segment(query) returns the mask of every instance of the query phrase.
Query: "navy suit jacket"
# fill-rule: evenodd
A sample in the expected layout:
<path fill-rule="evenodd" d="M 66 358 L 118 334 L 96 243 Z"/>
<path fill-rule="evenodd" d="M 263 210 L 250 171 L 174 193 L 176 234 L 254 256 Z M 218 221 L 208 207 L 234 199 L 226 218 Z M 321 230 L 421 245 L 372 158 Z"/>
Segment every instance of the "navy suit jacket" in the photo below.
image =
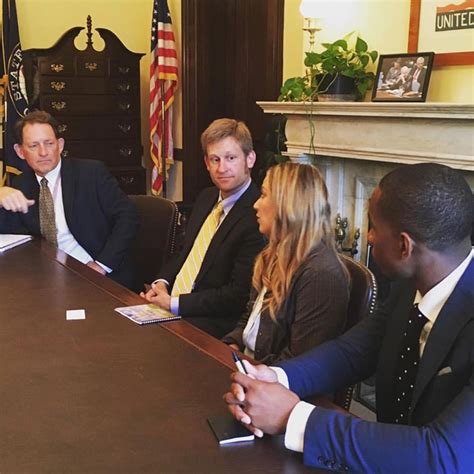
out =
<path fill-rule="evenodd" d="M 301 357 L 279 364 L 289 376 L 290 388 L 301 397 L 332 392 L 348 384 L 360 381 L 376 372 L 377 386 L 377 423 L 362 420 L 319 407 L 312 411 L 305 429 L 304 460 L 306 464 L 327 469 L 353 472 L 416 473 L 473 473 L 474 468 L 474 262 L 472 260 L 455 289 L 443 307 L 430 333 L 421 361 L 415 384 L 409 426 L 392 424 L 396 414 L 396 401 L 393 393 L 396 359 L 403 331 L 414 299 L 415 289 L 409 281 L 400 285 L 391 297 L 386 310 L 366 319 L 338 339 L 325 344 Z"/>
<path fill-rule="evenodd" d="M 134 287 L 134 276 L 129 254 L 130 247 L 136 235 L 139 224 L 138 213 L 134 205 L 120 189 L 116 181 L 100 161 L 68 159 L 62 159 L 61 170 L 61 183 L 65 217 L 70 231 L 74 237 L 93 259 L 100 262 L 113 270 L 109 277 L 127 286 Z M 39 213 L 38 201 L 39 195 L 39 184 L 33 171 L 29 168 L 23 174 L 12 179 L 12 187 L 21 190 L 27 198 L 34 199 L 35 203 L 26 214 L 9 212 L 0 208 L 0 233 L 24 233 L 40 236 Z"/>
<path fill-rule="evenodd" d="M 259 232 L 253 205 L 260 194 L 253 182 L 234 205 L 219 227 L 208 248 L 191 293 L 179 296 L 179 314 L 207 332 L 219 338 L 235 327 L 238 319 L 244 311 L 249 297 L 254 260 L 264 245 L 263 237 Z M 219 192 L 216 187 L 204 189 L 197 199 L 187 226 L 183 248 L 177 259 L 169 264 L 157 277 L 167 280 L 171 289 L 179 271 L 184 263 L 205 220 L 217 201 Z"/>

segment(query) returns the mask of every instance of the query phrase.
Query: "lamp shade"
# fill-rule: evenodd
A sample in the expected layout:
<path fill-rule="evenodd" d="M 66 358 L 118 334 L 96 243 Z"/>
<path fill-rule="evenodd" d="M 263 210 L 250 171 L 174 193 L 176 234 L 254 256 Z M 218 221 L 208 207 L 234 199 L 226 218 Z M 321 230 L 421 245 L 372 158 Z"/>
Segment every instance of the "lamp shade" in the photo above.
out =
<path fill-rule="evenodd" d="M 321 17 L 321 0 L 302 0 L 299 8 L 301 15 L 305 18 L 316 18 Z"/>

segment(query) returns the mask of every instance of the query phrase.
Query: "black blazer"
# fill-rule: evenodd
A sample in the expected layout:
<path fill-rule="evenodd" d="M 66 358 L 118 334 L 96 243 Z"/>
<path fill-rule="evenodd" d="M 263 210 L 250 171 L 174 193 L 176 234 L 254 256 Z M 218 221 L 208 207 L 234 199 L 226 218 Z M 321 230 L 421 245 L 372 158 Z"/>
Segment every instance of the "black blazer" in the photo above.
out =
<path fill-rule="evenodd" d="M 61 183 L 65 217 L 72 235 L 91 257 L 112 269 L 111 278 L 129 287 L 134 285 L 134 275 L 129 255 L 129 251 L 139 226 L 139 217 L 135 206 L 120 189 L 116 180 L 108 171 L 101 161 L 68 159 L 62 159 L 61 172 Z M 12 179 L 12 187 L 21 190 L 27 198 L 34 199 L 35 203 L 26 214 L 9 212 L 0 208 L 0 231 L 6 233 L 25 233 L 40 236 L 39 213 L 38 201 L 39 195 L 39 185 L 33 171 L 29 168 L 23 174 Z"/>
<path fill-rule="evenodd" d="M 249 296 L 254 260 L 264 245 L 264 239 L 259 232 L 253 205 L 260 193 L 253 182 L 247 190 L 234 205 L 218 229 L 211 242 L 205 256 L 191 293 L 180 295 L 179 300 L 180 315 L 214 336 L 221 337 L 234 327 L 239 317 L 245 309 Z M 171 289 L 176 277 L 192 247 L 199 230 L 218 199 L 219 192 L 216 187 L 204 189 L 197 199 L 187 226 L 184 245 L 177 259 L 169 264 L 157 278 L 168 280 Z"/>

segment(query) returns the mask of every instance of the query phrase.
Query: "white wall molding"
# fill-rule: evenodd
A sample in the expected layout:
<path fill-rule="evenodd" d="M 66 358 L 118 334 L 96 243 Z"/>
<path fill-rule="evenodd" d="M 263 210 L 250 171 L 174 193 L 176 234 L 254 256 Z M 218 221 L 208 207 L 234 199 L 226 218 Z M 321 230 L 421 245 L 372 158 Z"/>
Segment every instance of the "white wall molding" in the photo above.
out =
<path fill-rule="evenodd" d="M 279 113 L 287 116 L 286 129 L 288 156 L 296 157 L 304 153 L 310 153 L 327 156 L 373 161 L 397 163 L 414 163 L 434 161 L 468 171 L 474 171 L 474 104 L 416 103 L 323 102 L 319 103 L 257 102 L 266 113 Z M 314 149 L 310 145 L 310 118 L 314 126 Z"/>

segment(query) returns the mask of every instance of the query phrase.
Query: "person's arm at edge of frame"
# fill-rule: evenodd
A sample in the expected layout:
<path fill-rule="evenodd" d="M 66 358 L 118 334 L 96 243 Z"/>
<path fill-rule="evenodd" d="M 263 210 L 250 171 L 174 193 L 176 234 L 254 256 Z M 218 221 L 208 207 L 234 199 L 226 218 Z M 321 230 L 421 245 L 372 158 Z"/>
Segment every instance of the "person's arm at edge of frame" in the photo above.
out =
<path fill-rule="evenodd" d="M 368 473 L 374 465 L 388 472 L 471 472 L 473 468 L 471 450 L 467 441 L 474 438 L 474 424 L 467 415 L 471 414 L 474 419 L 474 372 L 469 383 L 448 407 L 439 415 L 435 421 L 423 427 L 402 426 L 365 421 L 321 407 L 313 407 L 303 402 L 296 402 L 293 409 L 287 416 L 287 426 L 279 426 L 282 433 L 286 428 L 285 444 L 291 449 L 303 451 L 305 464 L 317 467 L 328 468 L 330 464 L 339 469 L 347 467 L 351 471 Z M 308 373 L 312 377 L 319 364 L 301 368 L 302 372 L 296 377 L 290 365 L 297 369 L 299 357 L 281 364 L 287 372 L 280 370 L 289 377 L 289 386 L 294 389 L 291 380 L 295 380 Z M 314 351 L 321 352 L 319 359 L 331 363 L 331 357 L 340 357 L 334 350 L 338 345 L 330 342 L 301 358 L 314 358 Z M 252 418 L 239 408 L 233 415 L 244 423 L 253 422 Z M 294 444 L 287 438 L 292 435 L 299 436 L 303 433 L 304 441 Z M 329 373 L 335 368 L 321 365 L 319 376 L 324 377 L 324 372 Z M 387 449 L 393 450 L 393 446 L 398 446 L 396 456 L 387 456 Z M 243 376 L 233 374 L 234 381 Z M 299 389 L 311 389 L 303 384 Z M 302 418 L 297 417 L 296 411 L 300 412 Z M 243 390 L 240 396 L 246 399 Z M 324 392 L 328 387 L 320 387 Z M 252 369 L 248 370 L 252 377 Z M 256 423 L 256 428 L 262 428 Z"/>

